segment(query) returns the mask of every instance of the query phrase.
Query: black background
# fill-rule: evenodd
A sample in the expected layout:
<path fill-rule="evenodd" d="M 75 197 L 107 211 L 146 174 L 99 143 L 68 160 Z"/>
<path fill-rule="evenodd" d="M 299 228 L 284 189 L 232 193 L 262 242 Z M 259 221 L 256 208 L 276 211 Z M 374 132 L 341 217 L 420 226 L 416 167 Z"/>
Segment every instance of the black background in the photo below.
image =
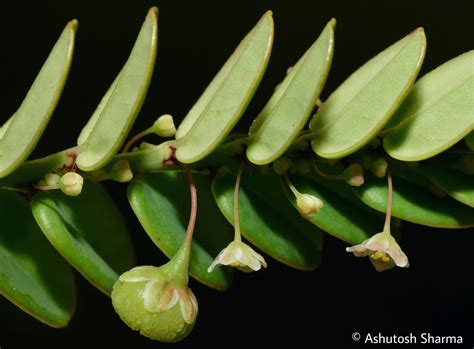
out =
<path fill-rule="evenodd" d="M 76 137 L 127 57 L 149 6 L 159 6 L 159 40 L 157 64 L 147 99 L 132 132 L 136 133 L 146 127 L 161 113 L 171 113 L 178 119 L 183 117 L 237 44 L 267 9 L 273 10 L 276 30 L 272 56 L 265 76 L 239 127 L 245 130 L 285 72 L 317 37 L 326 23 L 334 16 L 337 20 L 335 55 L 330 74 L 322 96 L 323 100 L 354 70 L 374 55 L 419 26 L 424 26 L 429 46 L 421 74 L 457 55 L 473 48 L 472 1 L 271 1 L 157 1 L 112 2 L 54 1 L 3 3 L 0 14 L 1 121 L 6 120 L 18 107 L 42 64 L 67 21 L 76 17 L 79 21 L 76 50 L 71 71 L 63 96 L 47 129 L 33 156 L 42 156 L 74 145 Z M 357 259 L 344 251 L 345 244 L 328 236 L 321 268 L 312 272 L 296 271 L 270 260 L 268 269 L 254 274 L 238 274 L 230 291 L 222 294 L 190 281 L 199 302 L 200 312 L 194 332 L 174 348 L 186 348 L 204 345 L 208 348 L 290 345 L 303 348 L 366 347 L 351 340 L 352 332 L 390 335 L 429 332 L 433 335 L 460 335 L 464 337 L 464 346 L 442 345 L 433 347 L 472 348 L 474 344 L 473 230 L 444 230 L 417 226 L 407 223 L 403 230 L 402 247 L 410 258 L 410 269 L 375 273 L 367 259 Z M 101 341 L 111 345 L 151 348 L 167 346 L 146 339 L 128 329 L 115 314 L 108 299 L 77 275 L 78 293 L 77 312 L 67 329 L 51 329 L 30 318 L 0 298 L 0 348 L 24 348 L 27 343 L 52 347 L 96 347 Z M 139 264 L 161 264 L 166 260 L 145 234 L 126 203 L 125 186 L 113 185 L 113 194 L 126 217 L 133 236 Z"/>

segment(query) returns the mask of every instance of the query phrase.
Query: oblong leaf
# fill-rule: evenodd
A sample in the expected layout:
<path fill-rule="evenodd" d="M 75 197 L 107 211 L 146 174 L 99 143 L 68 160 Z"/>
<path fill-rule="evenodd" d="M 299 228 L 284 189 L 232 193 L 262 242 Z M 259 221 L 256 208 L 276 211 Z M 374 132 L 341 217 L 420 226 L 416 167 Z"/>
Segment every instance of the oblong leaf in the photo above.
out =
<path fill-rule="evenodd" d="M 316 41 L 296 64 L 277 89 L 271 98 L 252 124 L 249 133 L 251 139 L 246 152 L 247 158 L 252 162 L 259 165 L 271 163 L 285 152 L 304 127 L 313 109 L 326 80 L 332 60 L 334 45 L 334 30 L 336 22 L 333 18 L 326 26 L 324 30 Z"/>
<path fill-rule="evenodd" d="M 67 327 L 75 308 L 76 296 L 74 278 L 71 268 L 52 247 L 43 235 L 34 220 L 28 202 L 15 193 L 0 189 L 0 219 L 2 226 L 0 237 L 0 293 L 21 309 L 45 324 L 54 327 Z"/>
<path fill-rule="evenodd" d="M 324 158 L 341 158 L 358 150 L 372 140 L 385 125 L 407 95 L 414 82 L 423 61 L 426 47 L 426 39 L 423 29 L 419 28 L 404 38 L 394 44 L 367 62 L 339 86 L 323 104 L 310 123 L 310 128 L 315 137 L 312 143 L 312 147 L 315 153 Z"/>
<path fill-rule="evenodd" d="M 125 222 L 113 201 L 101 184 L 85 181 L 82 193 L 76 197 L 67 196 L 58 190 L 40 193 L 33 198 L 32 209 L 36 221 L 43 232 L 52 244 L 71 265 L 75 268 L 89 281 L 106 295 L 110 295 L 113 285 L 120 275 L 134 266 L 134 257 L 132 244 Z"/>
<path fill-rule="evenodd" d="M 322 247 L 322 234 L 320 230 L 306 221 L 293 209 L 282 191 L 279 178 L 274 173 L 263 175 L 256 170 L 252 172 L 245 170 L 242 175 L 241 188 L 239 194 L 239 215 L 241 232 L 244 237 L 261 250 L 276 260 L 295 268 L 305 270 L 311 270 L 317 267 L 320 262 Z M 213 181 L 212 188 L 215 199 L 221 211 L 230 223 L 234 224 L 233 207 L 234 188 L 237 172 L 228 170 L 220 173 Z"/>
<path fill-rule="evenodd" d="M 14 115 L 0 140 L 0 178 L 8 175 L 21 165 L 30 155 L 43 133 L 54 111 L 63 90 L 71 64 L 74 47 L 74 40 L 78 22 L 74 20 L 67 24 L 32 85 L 21 105 Z"/>
<path fill-rule="evenodd" d="M 184 163 L 190 163 L 198 161 L 211 153 L 228 134 L 237 122 L 252 98 L 267 66 L 273 41 L 273 23 L 272 14 L 269 10 L 243 40 L 185 118 L 177 130 L 176 137 L 178 139 L 176 155 L 179 160 Z"/>
<path fill-rule="evenodd" d="M 6 131 L 11 123 L 14 117 L 14 115 L 12 115 L 0 128 L 0 140 L 3 137 L 6 132 Z"/>
<path fill-rule="evenodd" d="M 96 170 L 104 166 L 119 149 L 125 140 L 143 104 L 152 76 L 156 56 L 157 40 L 157 17 L 158 9 L 154 7 L 149 11 L 130 55 L 127 61 L 111 87 L 102 100 L 92 117 L 90 123 L 86 127 L 85 133 L 81 135 L 79 141 L 83 143 L 78 149 L 78 154 L 76 162 L 79 168 L 86 171 Z M 88 135 L 87 140 L 83 139 Z"/>
<path fill-rule="evenodd" d="M 112 94 L 116 88 L 117 82 L 121 74 L 119 73 L 109 88 L 106 93 L 102 98 L 99 104 L 90 118 L 87 123 L 81 131 L 80 135 L 79 135 L 77 140 L 77 144 L 80 145 L 87 141 L 87 140 L 95 126 L 97 122 L 101 116 L 104 109 L 107 105 Z"/>
<path fill-rule="evenodd" d="M 320 198 L 323 202 L 323 208 L 311 218 L 310 222 L 326 232 L 339 239 L 353 245 L 359 244 L 374 234 L 382 230 L 384 221 L 377 213 L 372 211 L 366 207 L 361 206 L 347 184 L 339 181 L 331 181 L 323 178 L 315 174 L 305 176 L 291 175 L 290 177 L 293 184 L 300 192 L 310 194 Z M 292 204 L 296 207 L 296 200 L 293 193 L 285 186 L 285 191 Z"/>
<path fill-rule="evenodd" d="M 177 251 L 183 241 L 188 222 L 190 210 L 189 186 L 185 174 L 180 172 L 163 172 L 151 174 L 143 174 L 133 180 L 128 189 L 128 197 L 131 206 L 143 227 L 151 239 L 167 257 L 171 258 Z M 207 269 L 218 254 L 232 239 L 233 234 L 230 226 L 220 214 L 211 195 L 209 179 L 205 176 L 195 173 L 194 176 L 196 183 L 198 195 L 198 217 L 192 243 L 189 270 L 191 276 L 208 286 L 220 290 L 229 288 L 231 281 L 231 276 L 227 269 L 219 268 L 208 274 Z"/>
<path fill-rule="evenodd" d="M 471 207 L 474 207 L 474 175 L 469 175 L 455 170 L 448 167 L 444 167 L 435 163 L 430 163 L 422 162 L 417 168 L 418 170 L 437 186 L 455 199 L 462 203 Z"/>
<path fill-rule="evenodd" d="M 435 196 L 432 192 L 423 187 L 399 177 L 393 177 L 393 200 L 392 215 L 401 219 L 415 223 L 434 227 L 447 228 L 462 228 L 474 226 L 474 209 L 460 203 L 448 196 L 440 197 Z M 376 210 L 381 212 L 385 212 L 387 203 L 387 180 L 378 178 L 366 173 L 364 185 L 357 187 L 353 187 L 354 191 L 364 203 Z"/>
<path fill-rule="evenodd" d="M 469 134 L 474 129 L 474 50 L 450 60 L 424 76 L 417 82 L 409 95 L 384 132 L 384 149 L 394 158 L 405 161 L 415 161 L 427 159 L 444 151 Z"/>

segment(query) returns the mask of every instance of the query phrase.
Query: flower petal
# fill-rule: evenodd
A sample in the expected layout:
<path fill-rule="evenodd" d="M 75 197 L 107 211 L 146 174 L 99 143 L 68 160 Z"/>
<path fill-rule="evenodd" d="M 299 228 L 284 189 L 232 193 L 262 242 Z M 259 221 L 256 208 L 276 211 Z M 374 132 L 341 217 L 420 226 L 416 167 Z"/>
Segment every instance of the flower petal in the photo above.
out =
<path fill-rule="evenodd" d="M 157 279 L 150 281 L 146 284 L 143 295 L 145 308 L 149 311 L 153 313 L 164 311 L 169 309 L 175 305 L 178 300 L 179 296 L 177 291 L 170 283 L 161 281 Z"/>
<path fill-rule="evenodd" d="M 147 281 L 155 279 L 157 275 L 157 269 L 159 268 L 152 266 L 138 266 L 122 274 L 118 279 L 122 282 L 136 282 Z"/>
<path fill-rule="evenodd" d="M 408 258 L 396 241 L 391 235 L 390 240 L 390 246 L 388 250 L 387 249 L 387 254 L 392 258 L 395 264 L 399 267 L 409 267 L 409 263 Z"/>
<path fill-rule="evenodd" d="M 243 252 L 241 246 L 237 244 L 231 243 L 228 247 L 224 249 L 220 259 L 221 260 L 221 264 L 225 265 L 229 265 L 241 261 L 243 254 Z"/>
<path fill-rule="evenodd" d="M 188 288 L 182 288 L 177 290 L 179 297 L 179 303 L 181 312 L 184 319 L 186 323 L 191 324 L 195 321 L 198 311 L 198 304 L 196 299 L 192 291 Z"/>
<path fill-rule="evenodd" d="M 360 257 L 364 257 L 368 255 L 369 253 L 369 251 L 365 245 L 361 244 L 360 245 L 356 245 L 349 247 L 346 248 L 347 253 L 348 252 L 352 252 L 355 256 Z"/>
<path fill-rule="evenodd" d="M 363 242 L 362 244 L 366 246 L 366 248 L 372 251 L 377 251 L 381 250 L 386 251 L 389 247 L 389 241 L 388 239 L 392 236 L 388 233 L 386 232 L 382 232 L 380 233 L 374 234 L 371 238 Z"/>

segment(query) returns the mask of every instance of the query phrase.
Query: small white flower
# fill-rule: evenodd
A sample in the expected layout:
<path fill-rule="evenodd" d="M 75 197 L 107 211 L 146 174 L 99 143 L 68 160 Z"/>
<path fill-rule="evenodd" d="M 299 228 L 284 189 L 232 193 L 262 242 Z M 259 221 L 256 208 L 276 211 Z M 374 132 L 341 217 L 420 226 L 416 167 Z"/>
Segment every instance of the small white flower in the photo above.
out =
<path fill-rule="evenodd" d="M 346 248 L 346 252 L 352 252 L 355 256 L 360 257 L 369 256 L 370 260 L 378 272 L 393 268 L 395 265 L 399 267 L 405 268 L 409 267 L 409 262 L 407 257 L 391 234 L 385 231 L 375 235 L 361 243 L 361 244 Z"/>
<path fill-rule="evenodd" d="M 212 272 L 217 265 L 228 265 L 236 267 L 245 272 L 256 271 L 260 270 L 262 265 L 266 269 L 267 265 L 263 257 L 252 249 L 251 247 L 243 242 L 238 240 L 233 240 L 227 247 L 222 250 L 213 262 L 208 269 L 208 272 Z"/>

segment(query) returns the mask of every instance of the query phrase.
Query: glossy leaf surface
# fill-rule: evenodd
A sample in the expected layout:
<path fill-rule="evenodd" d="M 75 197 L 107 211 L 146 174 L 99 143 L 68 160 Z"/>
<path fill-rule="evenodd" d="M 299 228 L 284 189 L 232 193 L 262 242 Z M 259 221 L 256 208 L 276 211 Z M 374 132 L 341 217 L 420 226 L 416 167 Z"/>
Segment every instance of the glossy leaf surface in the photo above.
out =
<path fill-rule="evenodd" d="M 190 210 L 190 199 L 189 186 L 185 174 L 181 172 L 163 172 L 159 173 L 142 175 L 133 180 L 128 189 L 128 197 L 132 208 L 146 232 L 152 240 L 167 257 L 171 258 L 179 248 L 184 238 L 188 222 Z M 211 195 L 210 180 L 206 177 L 195 172 L 194 176 L 196 183 L 198 195 L 198 216 L 191 250 L 189 272 L 197 280 L 215 289 L 224 290 L 230 286 L 231 276 L 226 268 L 217 268 L 213 273 L 208 273 L 207 269 L 218 254 L 232 239 L 233 233 L 231 227 L 221 215 Z"/>
<path fill-rule="evenodd" d="M 349 186 L 345 182 L 327 180 L 315 174 L 305 176 L 294 175 L 290 176 L 293 185 L 301 192 L 313 195 L 321 199 L 324 205 L 322 209 L 310 219 L 312 223 L 333 236 L 350 244 L 359 244 L 383 228 L 383 218 L 371 210 L 361 204 L 351 191 Z M 297 201 L 289 189 L 284 187 L 288 197 L 295 206 Z"/>
<path fill-rule="evenodd" d="M 71 265 L 75 267 L 84 277 L 105 294 L 109 295 L 115 282 L 122 273 L 134 266 L 134 256 L 132 244 L 125 222 L 112 199 L 101 184 L 86 181 L 81 194 L 76 197 L 67 196 L 58 190 L 40 193 L 34 197 L 32 205 L 33 214 L 42 231 L 53 245 Z"/>
<path fill-rule="evenodd" d="M 75 308 L 76 296 L 73 273 L 66 261 L 57 253 L 44 236 L 34 220 L 28 202 L 16 193 L 0 190 L 0 219 L 2 226 L 0 237 L 0 293 L 20 308 L 43 323 L 53 327 L 67 327 Z"/>
<path fill-rule="evenodd" d="M 434 227 L 447 228 L 461 228 L 474 226 L 474 209 L 462 204 L 448 196 L 438 197 L 429 190 L 423 187 L 399 177 L 393 177 L 393 202 L 392 215 L 401 219 L 415 223 Z M 380 179 L 368 174 L 365 177 L 365 183 L 360 187 L 354 187 L 353 189 L 363 202 L 374 209 L 381 212 L 385 212 L 387 203 L 387 184 L 385 178 Z"/>
<path fill-rule="evenodd" d="M 316 268 L 320 262 L 322 246 L 322 232 L 305 220 L 294 210 L 281 189 L 279 177 L 272 173 L 264 175 L 255 169 L 251 172 L 244 170 L 241 182 L 241 188 L 239 194 L 239 213 L 241 232 L 244 237 L 261 250 L 275 259 L 281 262 L 298 269 L 309 270 Z M 214 196 L 221 211 L 230 223 L 234 224 L 233 207 L 233 198 L 236 172 L 228 170 L 221 173 L 214 179 L 212 187 Z"/>

